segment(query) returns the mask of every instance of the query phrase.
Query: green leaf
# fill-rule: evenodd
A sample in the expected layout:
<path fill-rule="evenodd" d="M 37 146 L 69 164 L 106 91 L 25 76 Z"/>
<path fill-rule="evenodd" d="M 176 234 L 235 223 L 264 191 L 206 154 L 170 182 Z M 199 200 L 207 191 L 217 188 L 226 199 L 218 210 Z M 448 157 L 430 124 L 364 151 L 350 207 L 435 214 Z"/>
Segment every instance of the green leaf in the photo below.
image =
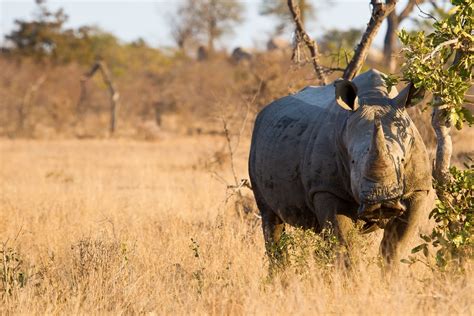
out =
<path fill-rule="evenodd" d="M 420 234 L 420 236 L 424 241 L 429 243 L 430 241 L 431 243 L 431 239 L 428 235 Z"/>
<path fill-rule="evenodd" d="M 426 245 L 427 244 L 421 244 L 417 246 L 412 249 L 411 252 L 413 254 L 418 252 L 422 250 Z"/>
<path fill-rule="evenodd" d="M 429 255 L 428 250 L 428 248 L 426 244 L 424 248 L 423 246 L 423 253 L 425 257 L 428 257 L 428 253 Z"/>

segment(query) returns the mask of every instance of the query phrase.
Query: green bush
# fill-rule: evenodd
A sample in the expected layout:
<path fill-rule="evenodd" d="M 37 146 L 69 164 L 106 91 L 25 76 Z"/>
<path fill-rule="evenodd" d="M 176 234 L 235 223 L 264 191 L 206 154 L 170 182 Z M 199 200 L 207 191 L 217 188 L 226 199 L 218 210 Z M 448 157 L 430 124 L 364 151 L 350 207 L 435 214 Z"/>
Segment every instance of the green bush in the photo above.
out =
<path fill-rule="evenodd" d="M 467 169 L 461 170 L 455 167 L 450 167 L 451 180 L 443 184 L 435 184 L 437 192 L 442 192 L 442 196 L 437 199 L 435 208 L 431 211 L 430 216 L 437 223 L 429 235 L 420 235 L 424 242 L 416 247 L 412 249 L 412 253 L 423 252 L 425 259 L 421 259 L 413 256 L 401 261 L 410 264 L 417 262 L 422 262 L 431 267 L 435 266 L 443 271 L 451 270 L 463 270 L 468 262 L 474 258 L 474 186 L 474 162 L 469 165 L 465 164 Z M 437 251 L 434 257 L 435 265 L 430 262 L 430 245 Z"/>
<path fill-rule="evenodd" d="M 451 0 L 453 7 L 443 19 L 436 21 L 433 25 L 434 31 L 428 35 L 423 31 L 411 33 L 404 30 L 400 31 L 399 37 L 403 45 L 405 60 L 403 67 L 403 78 L 413 83 L 415 88 L 421 88 L 432 93 L 434 97 L 431 102 L 431 106 L 447 106 L 446 114 L 451 122 L 457 129 L 461 129 L 466 121 L 471 126 L 474 122 L 472 114 L 464 105 L 464 98 L 472 83 L 472 69 L 474 61 L 474 54 L 472 54 L 473 41 L 474 11 L 474 0 Z"/>
<path fill-rule="evenodd" d="M 304 277 L 314 269 L 324 272 L 329 272 L 337 263 L 338 256 L 343 250 L 337 238 L 333 233 L 332 229 L 324 229 L 320 234 L 316 233 L 312 230 L 307 230 L 299 228 L 294 228 L 289 231 L 283 233 L 278 243 L 274 244 L 271 250 L 270 266 L 271 272 L 289 270 L 300 276 Z"/>
<path fill-rule="evenodd" d="M 24 261 L 21 255 L 14 248 L 7 246 L 5 242 L 0 248 L 0 298 L 4 295 L 12 295 L 14 290 L 24 287 L 27 282 L 27 274 Z"/>

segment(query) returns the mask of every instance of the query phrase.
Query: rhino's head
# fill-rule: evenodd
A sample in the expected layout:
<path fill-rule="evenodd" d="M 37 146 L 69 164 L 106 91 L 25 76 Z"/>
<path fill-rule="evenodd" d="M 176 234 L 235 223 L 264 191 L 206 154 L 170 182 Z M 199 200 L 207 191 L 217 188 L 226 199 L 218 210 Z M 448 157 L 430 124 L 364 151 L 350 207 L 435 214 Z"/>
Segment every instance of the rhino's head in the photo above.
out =
<path fill-rule="evenodd" d="M 359 83 L 359 90 L 353 82 L 346 80 L 340 80 L 335 83 L 336 99 L 338 104 L 346 110 L 351 112 L 347 120 L 341 140 L 341 144 L 350 176 L 350 184 L 353 196 L 360 205 L 358 212 L 359 217 L 368 220 L 384 219 L 399 215 L 404 212 L 405 207 L 401 201 L 405 191 L 405 168 L 411 158 L 411 149 L 415 139 L 413 123 L 406 112 L 405 108 L 410 105 L 411 99 L 415 91 L 411 84 L 398 94 L 389 95 L 382 82 Z M 379 73 L 368 74 L 377 77 L 381 80 Z"/>

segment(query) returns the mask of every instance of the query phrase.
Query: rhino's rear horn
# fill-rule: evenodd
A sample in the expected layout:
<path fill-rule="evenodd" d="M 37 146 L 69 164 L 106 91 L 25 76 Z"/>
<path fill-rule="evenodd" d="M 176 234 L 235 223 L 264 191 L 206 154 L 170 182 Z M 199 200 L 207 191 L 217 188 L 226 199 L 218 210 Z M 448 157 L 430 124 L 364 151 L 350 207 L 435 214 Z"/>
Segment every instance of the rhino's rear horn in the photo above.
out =
<path fill-rule="evenodd" d="M 376 182 L 383 181 L 389 175 L 395 172 L 393 161 L 390 159 L 390 155 L 387 148 L 384 134 L 382 125 L 379 119 L 375 119 L 373 133 L 367 161 L 365 168 L 364 176 L 368 179 Z"/>

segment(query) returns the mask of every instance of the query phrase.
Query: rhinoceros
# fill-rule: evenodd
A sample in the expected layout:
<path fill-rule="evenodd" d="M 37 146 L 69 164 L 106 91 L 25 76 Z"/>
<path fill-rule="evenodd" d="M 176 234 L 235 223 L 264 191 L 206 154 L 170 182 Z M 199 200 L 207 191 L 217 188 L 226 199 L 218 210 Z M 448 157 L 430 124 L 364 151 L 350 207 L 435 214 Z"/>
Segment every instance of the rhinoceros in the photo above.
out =
<path fill-rule="evenodd" d="M 365 222 L 363 230 L 370 232 L 379 227 L 385 229 L 380 251 L 388 263 L 396 259 L 398 251 L 417 228 L 417 215 L 425 212 L 429 204 L 432 187 L 430 162 L 426 148 L 418 131 L 406 110 L 417 90 L 410 84 L 399 93 L 393 87 L 389 93 L 381 72 L 372 69 L 356 77 L 353 81 L 340 79 L 327 86 L 309 86 L 297 93 L 279 99 L 266 106 L 257 116 L 253 131 L 249 161 L 249 172 L 252 188 L 262 219 L 262 227 L 267 250 L 279 240 L 285 224 L 318 231 L 330 226 L 343 243 L 353 222 L 360 220 Z"/>

